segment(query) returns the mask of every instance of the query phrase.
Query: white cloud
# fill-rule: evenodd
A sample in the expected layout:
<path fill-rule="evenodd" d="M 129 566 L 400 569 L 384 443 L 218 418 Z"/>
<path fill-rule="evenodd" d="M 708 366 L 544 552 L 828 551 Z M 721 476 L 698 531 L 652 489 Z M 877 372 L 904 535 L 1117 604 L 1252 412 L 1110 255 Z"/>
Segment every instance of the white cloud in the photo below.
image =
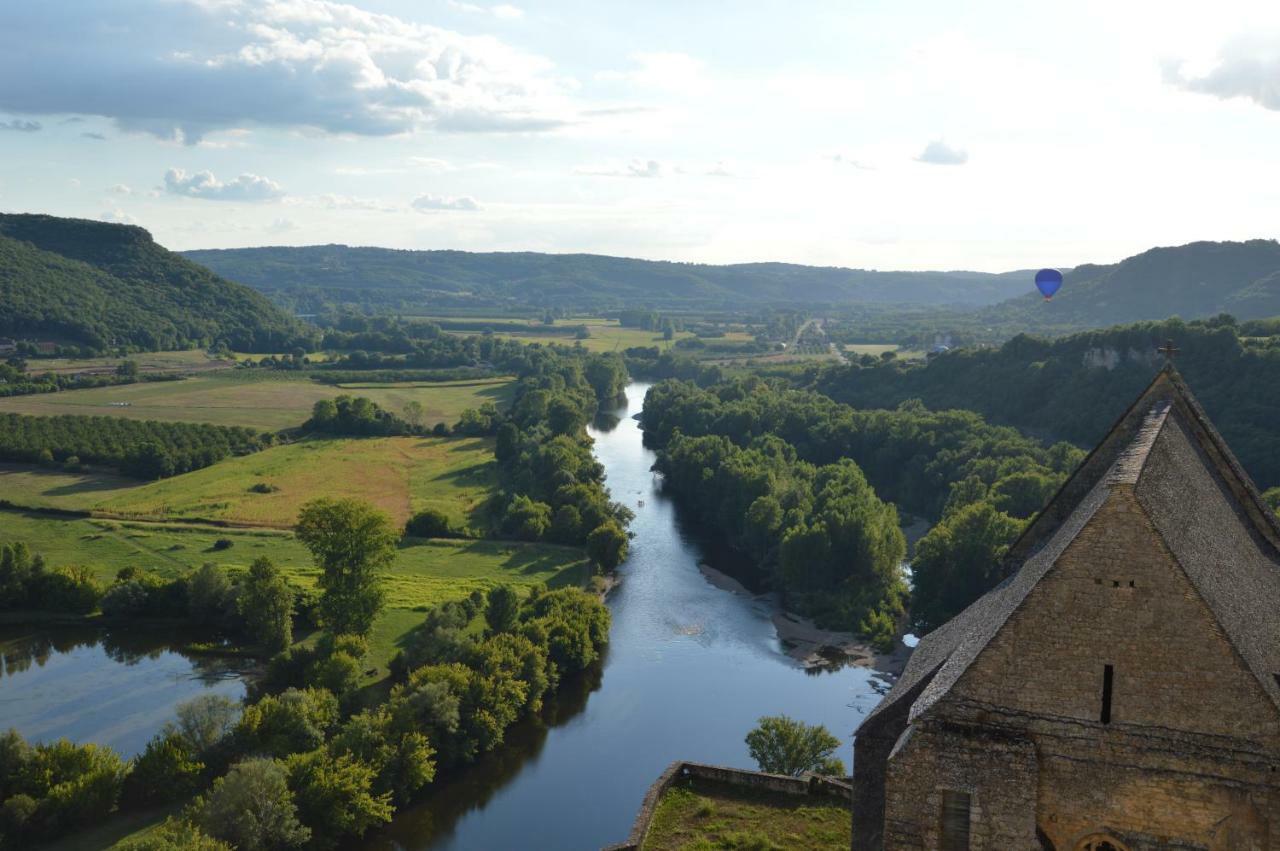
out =
<path fill-rule="evenodd" d="M 78 4 L 32 3 L 19 15 L 8 15 L 0 31 L 0 108 L 36 115 L 75 114 L 106 116 L 123 128 L 195 144 L 212 131 L 256 125 L 318 129 L 332 133 L 381 136 L 433 129 L 464 132 L 548 130 L 565 124 L 572 114 L 566 95 L 568 84 L 554 76 L 549 62 L 488 37 L 473 37 L 328 0 L 172 0 L 164 3 L 122 0 L 97 6 L 88 15 Z M 518 9 L 504 4 L 489 9 L 497 17 L 512 17 Z"/>
<path fill-rule="evenodd" d="M 105 141 L 107 137 L 104 134 L 96 132 L 81 132 L 81 137 L 99 141 Z"/>
<path fill-rule="evenodd" d="M 660 178 L 666 173 L 663 164 L 656 160 L 650 159 L 646 160 L 634 159 L 628 163 L 620 166 L 602 166 L 582 167 L 575 170 L 579 174 L 593 176 L 637 178 Z"/>
<path fill-rule="evenodd" d="M 100 215 L 100 219 L 107 222 L 132 225 L 138 223 L 135 217 L 118 208 L 114 208 L 104 212 Z"/>
<path fill-rule="evenodd" d="M 10 131 L 27 133 L 36 132 L 42 129 L 41 123 L 37 121 L 24 120 L 20 119 L 12 119 L 7 121 L 0 121 L 0 131 Z"/>
<path fill-rule="evenodd" d="M 523 9 L 510 4 L 502 4 L 487 6 L 456 0 L 447 0 L 447 5 L 456 11 L 473 14 L 491 15 L 499 19 L 510 20 L 521 19 L 524 15 Z"/>
<path fill-rule="evenodd" d="M 280 185 L 271 179 L 248 173 L 243 174 L 228 182 L 219 181 L 212 172 L 202 171 L 188 174 L 183 169 L 171 168 L 164 175 L 164 188 L 166 192 L 180 196 L 213 200 L 244 201 L 264 201 L 276 199 L 284 194 Z"/>
<path fill-rule="evenodd" d="M 935 140 L 928 143 L 923 150 L 915 159 L 919 162 L 940 165 L 962 165 L 968 161 L 970 155 L 964 150 L 951 146 L 940 140 Z"/>
<path fill-rule="evenodd" d="M 296 223 L 291 220 L 284 218 L 275 218 L 266 229 L 269 233 L 277 234 L 292 231 L 297 229 Z"/>
<path fill-rule="evenodd" d="M 111 186 L 109 191 L 119 195 L 130 195 L 134 192 L 128 185 L 120 183 Z"/>
<path fill-rule="evenodd" d="M 316 199 L 320 206 L 332 210 L 360 210 L 390 212 L 396 212 L 396 207 L 375 199 L 344 195 L 332 194 L 323 194 Z"/>
<path fill-rule="evenodd" d="M 414 209 L 422 212 L 445 211 L 476 211 L 481 209 L 480 205 L 471 196 L 449 197 L 434 196 L 429 194 L 423 194 L 414 199 L 411 204 Z"/>
<path fill-rule="evenodd" d="M 1165 82 L 1187 91 L 1212 95 L 1222 99 L 1241 97 L 1252 101 L 1268 110 L 1280 110 L 1280 37 L 1243 37 L 1230 40 L 1219 52 L 1217 61 L 1205 68 L 1188 67 L 1188 62 L 1169 62 L 1164 65 Z"/>

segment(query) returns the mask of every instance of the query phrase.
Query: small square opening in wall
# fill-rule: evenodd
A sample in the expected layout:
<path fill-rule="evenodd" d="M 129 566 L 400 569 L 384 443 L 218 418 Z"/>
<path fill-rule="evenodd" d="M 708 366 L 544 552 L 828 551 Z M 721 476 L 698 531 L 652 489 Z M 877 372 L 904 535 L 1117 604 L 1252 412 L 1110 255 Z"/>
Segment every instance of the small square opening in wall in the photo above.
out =
<path fill-rule="evenodd" d="M 1135 587 L 1135 582 L 1134 580 L 1130 580 L 1128 584 L 1128 587 L 1133 588 Z"/>

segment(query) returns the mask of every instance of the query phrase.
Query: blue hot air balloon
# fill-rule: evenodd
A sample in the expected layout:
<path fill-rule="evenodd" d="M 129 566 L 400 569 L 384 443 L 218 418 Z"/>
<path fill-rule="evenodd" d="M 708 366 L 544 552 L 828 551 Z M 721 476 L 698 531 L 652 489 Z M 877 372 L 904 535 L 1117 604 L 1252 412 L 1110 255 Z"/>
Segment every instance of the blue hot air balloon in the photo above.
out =
<path fill-rule="evenodd" d="M 1044 295 L 1045 300 L 1049 301 L 1062 285 L 1063 281 L 1063 276 L 1058 270 L 1045 268 L 1037 272 L 1035 276 L 1035 283 L 1040 292 Z"/>

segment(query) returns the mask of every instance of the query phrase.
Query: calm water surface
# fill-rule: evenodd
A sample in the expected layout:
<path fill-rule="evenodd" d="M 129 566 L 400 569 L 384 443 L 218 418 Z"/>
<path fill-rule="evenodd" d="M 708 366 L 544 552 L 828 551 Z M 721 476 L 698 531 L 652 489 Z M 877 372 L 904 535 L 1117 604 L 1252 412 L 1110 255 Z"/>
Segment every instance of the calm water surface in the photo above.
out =
<path fill-rule="evenodd" d="M 617 426 L 593 428 L 596 455 L 605 467 L 612 496 L 636 510 L 630 559 L 620 568 L 623 582 L 609 600 L 613 615 L 610 649 L 601 669 L 572 686 L 548 712 L 547 724 L 523 726 L 508 736 L 509 746 L 455 778 L 434 785 L 427 802 L 403 811 L 391 825 L 362 844 L 365 849 L 449 849 L 594 849 L 625 838 L 645 790 L 672 760 L 683 759 L 754 768 L 742 739 L 761 715 L 782 713 L 828 727 L 845 741 L 840 756 L 850 765 L 852 732 L 888 687 L 884 678 L 868 669 L 848 667 L 832 672 L 805 672 L 781 652 L 766 602 L 712 587 L 697 567 L 703 555 L 695 531 L 680 525 L 672 502 L 662 497 L 636 420 L 648 385 L 633 382 L 627 389 L 628 404 L 616 412 Z"/>
<path fill-rule="evenodd" d="M 142 751 L 147 741 L 173 716 L 176 705 L 204 693 L 219 693 L 238 700 L 245 694 L 243 662 L 201 656 L 187 657 L 175 650 L 182 642 L 158 634 L 61 628 L 50 630 L 26 627 L 4 627 L 0 629 L 0 729 L 15 728 L 31 742 L 49 742 L 64 736 L 76 742 L 92 742 L 108 745 L 127 758 Z"/>

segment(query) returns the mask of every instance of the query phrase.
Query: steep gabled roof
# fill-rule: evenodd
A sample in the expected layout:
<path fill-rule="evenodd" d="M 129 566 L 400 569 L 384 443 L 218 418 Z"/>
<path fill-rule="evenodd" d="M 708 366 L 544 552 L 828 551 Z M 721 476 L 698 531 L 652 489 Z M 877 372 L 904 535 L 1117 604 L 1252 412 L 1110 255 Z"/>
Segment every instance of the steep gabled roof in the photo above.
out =
<path fill-rule="evenodd" d="M 1172 554 L 1220 623 L 1230 642 L 1280 709 L 1280 686 L 1273 675 L 1280 672 L 1280 522 L 1263 502 L 1258 491 L 1172 365 L 1165 367 L 1024 531 L 1002 563 L 1006 579 L 950 621 L 922 638 L 899 681 L 864 723 L 869 723 L 927 679 L 909 714 L 913 720 L 945 695 L 1077 536 L 1116 486 L 1131 486 Z"/>

